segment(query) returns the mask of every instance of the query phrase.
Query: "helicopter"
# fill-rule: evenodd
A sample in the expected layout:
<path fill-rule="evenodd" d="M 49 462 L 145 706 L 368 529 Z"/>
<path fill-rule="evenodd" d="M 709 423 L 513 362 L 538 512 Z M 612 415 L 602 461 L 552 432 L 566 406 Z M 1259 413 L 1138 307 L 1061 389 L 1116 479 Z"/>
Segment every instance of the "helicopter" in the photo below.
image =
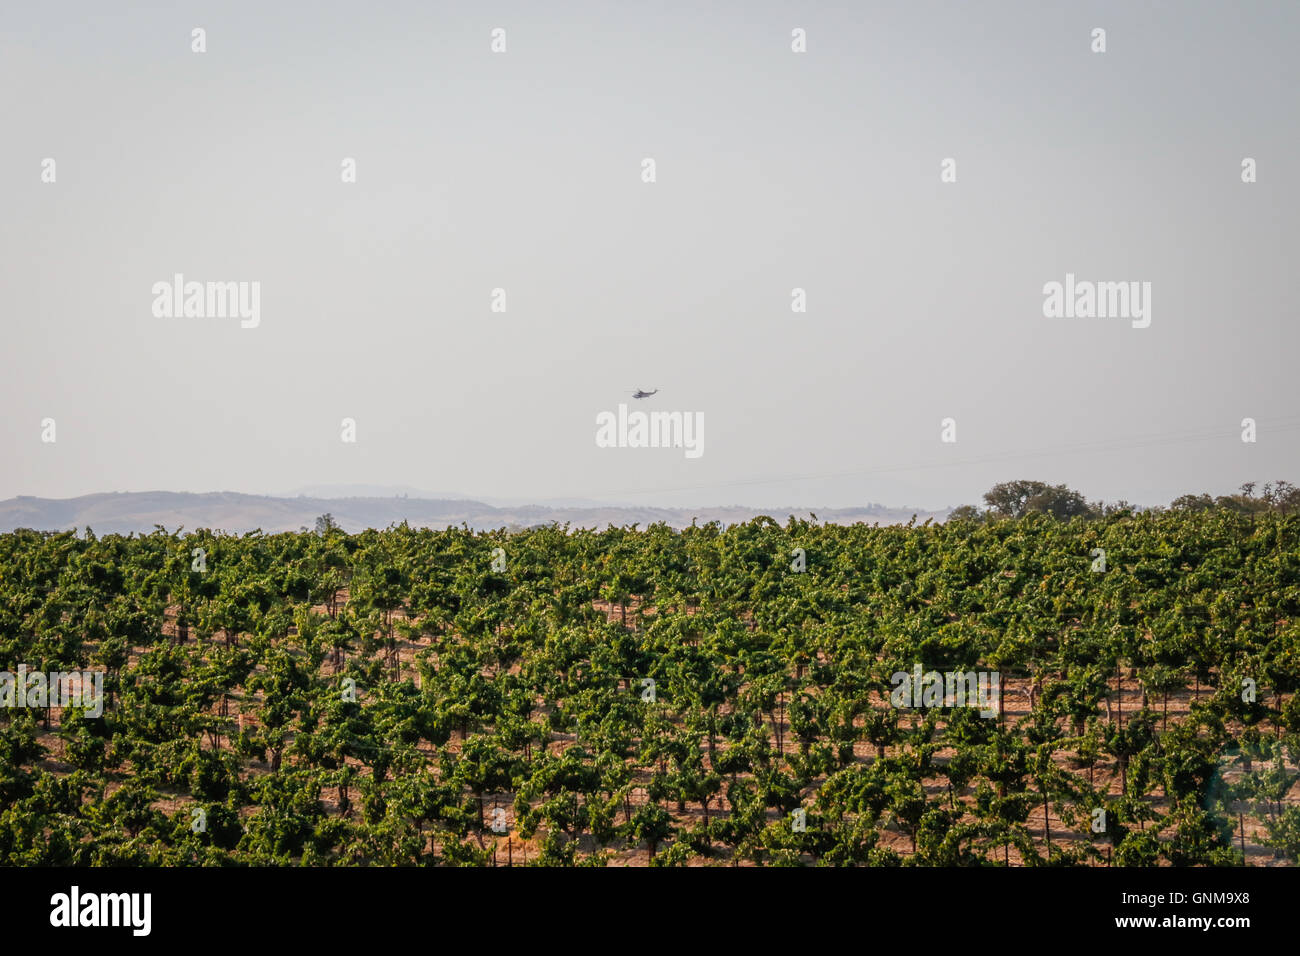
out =
<path fill-rule="evenodd" d="M 651 396 L 657 393 L 660 390 L 657 388 L 651 391 L 647 391 L 639 389 L 635 390 L 632 394 L 633 399 L 643 399 Z"/>

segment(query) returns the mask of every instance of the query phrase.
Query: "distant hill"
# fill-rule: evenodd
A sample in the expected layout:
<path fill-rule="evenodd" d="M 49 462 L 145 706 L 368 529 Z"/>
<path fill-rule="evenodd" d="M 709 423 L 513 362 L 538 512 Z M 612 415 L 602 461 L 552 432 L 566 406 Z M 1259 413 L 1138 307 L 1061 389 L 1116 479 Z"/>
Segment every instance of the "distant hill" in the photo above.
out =
<path fill-rule="evenodd" d="M 592 528 L 661 522 L 677 528 L 717 520 L 725 524 L 744 522 L 763 514 L 783 523 L 791 516 L 810 518 L 809 508 L 724 506 L 695 508 L 665 508 L 622 506 L 556 507 L 539 505 L 495 506 L 471 499 L 384 497 L 278 497 L 227 492 L 185 493 L 161 492 L 99 493 L 68 499 L 49 499 L 25 496 L 0 501 L 0 532 L 23 528 L 42 530 L 93 529 L 96 534 L 150 533 L 157 524 L 169 530 L 207 528 L 239 533 L 260 529 L 269 533 L 313 528 L 317 517 L 328 512 L 340 527 L 349 532 L 398 524 L 439 528 L 464 524 L 476 529 L 530 526 L 554 522 Z M 907 523 L 915 514 L 919 522 L 931 517 L 941 521 L 950 510 L 930 511 L 869 504 L 857 509 L 811 509 L 825 523 Z"/>

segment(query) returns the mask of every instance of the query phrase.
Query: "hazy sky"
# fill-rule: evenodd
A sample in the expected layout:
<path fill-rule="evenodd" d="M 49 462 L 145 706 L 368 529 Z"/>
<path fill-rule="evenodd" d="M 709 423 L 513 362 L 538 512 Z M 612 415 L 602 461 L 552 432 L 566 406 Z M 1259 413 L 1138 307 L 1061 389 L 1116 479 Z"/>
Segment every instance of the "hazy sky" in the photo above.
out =
<path fill-rule="evenodd" d="M 1282 2 L 605 3 L 7 3 L 0 15 L 0 96 L 0 497 L 142 490 L 277 492 L 308 484 L 368 482 L 514 498 L 588 497 L 651 504 L 847 505 L 869 501 L 932 507 L 975 501 L 993 482 L 1022 476 L 1069 483 L 1091 497 L 1160 504 L 1185 491 L 1226 491 L 1249 479 L 1300 478 L 1296 217 L 1300 204 L 1300 3 Z M 690 460 L 678 449 L 596 447 L 596 415 L 625 403 L 642 409 L 703 414 L 704 455 Z M 260 325 L 245 329 L 237 318 L 156 318 L 152 286 L 179 273 L 194 281 L 260 282 Z M 1045 318 L 1043 285 L 1078 280 L 1151 282 L 1151 326 L 1139 329 L 1123 318 Z M 1239 440 L 1245 416 L 1258 420 L 1258 442 Z M 939 441 L 943 418 L 956 419 L 957 443 Z M 956 159 L 957 182 L 940 182 L 941 160 Z M 1256 159 L 1258 182 L 1242 183 L 1242 158 Z M 507 312 L 490 312 L 492 289 L 506 289 Z M 342 418 L 355 418 L 357 442 L 340 441 Z M 1093 27 L 1106 29 L 1106 53 L 1091 52 Z M 356 158 L 357 182 L 341 182 L 344 157 Z M 193 28 L 206 29 L 206 53 L 191 52 Z M 794 287 L 806 289 L 807 312 L 791 312 Z M 806 29 L 807 52 L 791 52 L 793 29 Z M 655 159 L 657 182 L 642 182 L 642 159 Z M 41 182 L 43 159 L 56 160 L 56 182 Z M 42 419 L 55 419 L 57 441 L 42 442 Z M 496 27 L 505 29 L 506 53 L 490 51 Z M 629 392 L 662 389 L 640 404 Z"/>

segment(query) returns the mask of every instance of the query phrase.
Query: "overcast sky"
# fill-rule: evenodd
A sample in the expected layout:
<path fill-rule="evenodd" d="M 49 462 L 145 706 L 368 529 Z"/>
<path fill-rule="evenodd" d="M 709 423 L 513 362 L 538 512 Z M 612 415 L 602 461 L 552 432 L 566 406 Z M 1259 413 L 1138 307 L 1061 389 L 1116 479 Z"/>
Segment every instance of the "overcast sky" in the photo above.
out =
<path fill-rule="evenodd" d="M 277 492 L 305 485 L 363 482 L 532 500 L 580 496 L 648 504 L 846 505 L 872 501 L 930 507 L 974 501 L 995 481 L 1024 477 L 1067 483 L 1091 497 L 1161 504 L 1186 491 L 1225 492 L 1250 479 L 1300 478 L 1295 238 L 1300 157 L 1300 3 L 915 2 L 894 3 L 74 3 L 6 4 L 0 16 L 0 455 L 0 497 L 142 490 Z M 1043 286 L 1073 273 L 1079 280 L 1151 282 L 1150 327 L 1119 318 L 1045 318 Z M 619 406 L 703 414 L 704 450 L 596 447 L 596 416 Z M 260 282 L 260 319 L 155 317 L 153 285 L 180 273 L 189 281 Z M 1242 418 L 1258 420 L 1258 442 L 1240 441 Z M 1258 182 L 1242 183 L 1242 158 L 1256 159 Z M 957 182 L 940 182 L 941 160 L 955 158 Z M 356 443 L 340 441 L 342 418 L 356 419 Z M 492 289 L 506 289 L 506 313 L 490 311 Z M 945 417 L 956 419 L 956 443 L 940 442 Z M 793 288 L 806 289 L 807 312 L 791 311 Z M 191 52 L 193 28 L 206 30 L 206 53 Z M 343 158 L 356 159 L 356 183 L 342 182 Z M 806 53 L 791 51 L 793 29 L 806 30 Z M 1092 52 L 1095 27 L 1106 29 L 1106 53 Z M 56 420 L 56 442 L 41 441 L 44 418 Z M 42 182 L 43 159 L 55 159 L 56 182 Z M 491 52 L 496 27 L 505 30 L 506 53 Z M 643 182 L 644 158 L 655 160 L 656 182 Z"/>

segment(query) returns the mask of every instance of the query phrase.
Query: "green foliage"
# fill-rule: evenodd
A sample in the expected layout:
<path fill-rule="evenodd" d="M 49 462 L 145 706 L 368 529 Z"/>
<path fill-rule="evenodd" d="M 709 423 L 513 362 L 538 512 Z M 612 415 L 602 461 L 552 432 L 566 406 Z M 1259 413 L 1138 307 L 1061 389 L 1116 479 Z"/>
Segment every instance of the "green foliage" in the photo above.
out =
<path fill-rule="evenodd" d="M 1088 506 L 1064 487 L 1011 481 L 986 495 L 994 520 L 971 510 L 942 525 L 872 528 L 764 518 L 741 525 L 589 531 L 547 526 L 514 533 L 392 528 L 349 536 L 327 521 L 315 533 L 104 536 L 22 531 L 0 536 L 0 653 L 38 670 L 104 670 L 106 698 L 101 718 L 74 707 L 0 708 L 0 863 L 24 865 L 596 865 L 632 858 L 655 865 L 1052 865 L 1111 861 L 1118 865 L 1225 865 L 1300 852 L 1296 798 L 1300 673 L 1300 520 L 1285 482 L 1204 506 L 1189 500 L 1166 512 Z M 951 705 L 918 710 L 890 706 L 891 676 L 923 670 L 997 670 L 1003 691 L 991 717 Z M 1088 830 L 1093 808 L 1107 810 L 1105 833 Z M 205 548 L 207 571 L 192 570 L 192 548 Z M 791 569 L 792 549 L 805 550 L 806 570 Z"/>

